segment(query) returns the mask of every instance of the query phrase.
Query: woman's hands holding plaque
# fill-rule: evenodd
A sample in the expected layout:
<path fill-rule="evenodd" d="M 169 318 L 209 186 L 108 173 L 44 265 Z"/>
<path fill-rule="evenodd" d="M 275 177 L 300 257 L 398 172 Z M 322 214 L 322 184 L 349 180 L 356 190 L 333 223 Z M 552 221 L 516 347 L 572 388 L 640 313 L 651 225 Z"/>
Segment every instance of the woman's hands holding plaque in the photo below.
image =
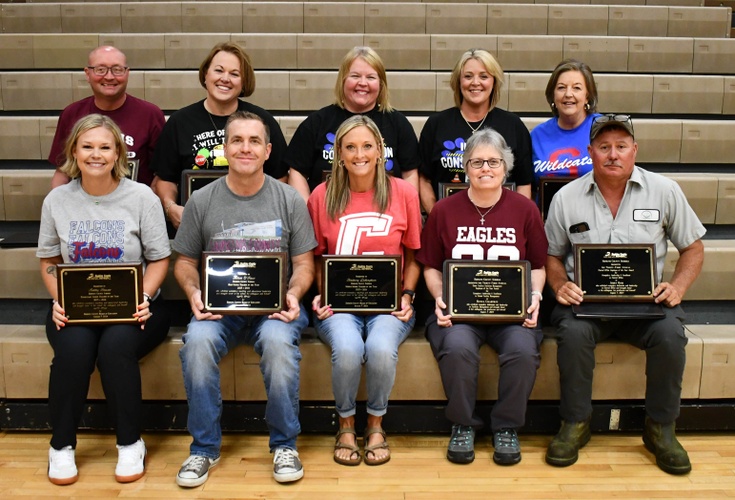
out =
<path fill-rule="evenodd" d="M 315 312 L 318 319 L 323 321 L 334 314 L 334 313 L 329 305 L 322 306 L 321 301 L 322 297 L 320 293 L 313 298 L 312 304 L 312 308 Z"/>
<path fill-rule="evenodd" d="M 52 319 L 58 331 L 59 330 L 64 327 L 68 319 L 65 314 L 65 312 L 57 300 L 53 300 L 52 315 Z"/>
<path fill-rule="evenodd" d="M 441 296 L 435 298 L 435 313 L 437 317 L 437 324 L 442 327 L 448 327 L 452 326 L 451 316 L 444 313 L 447 307 Z"/>
<path fill-rule="evenodd" d="M 401 298 L 401 309 L 398 311 L 393 311 L 391 314 L 403 322 L 408 322 L 414 313 L 414 309 L 411 302 L 411 297 L 404 294 Z"/>
<path fill-rule="evenodd" d="M 145 329 L 145 322 L 152 317 L 153 314 L 150 310 L 150 302 L 149 297 L 144 294 L 144 301 L 137 305 L 137 311 L 134 315 L 138 320 L 139 323 L 141 323 L 141 330 Z"/>
<path fill-rule="evenodd" d="M 527 309 L 528 318 L 525 319 L 522 326 L 529 328 L 535 328 L 538 324 L 538 316 L 540 309 L 541 296 L 534 292 L 531 297 L 532 297 L 532 301 L 531 305 Z"/>

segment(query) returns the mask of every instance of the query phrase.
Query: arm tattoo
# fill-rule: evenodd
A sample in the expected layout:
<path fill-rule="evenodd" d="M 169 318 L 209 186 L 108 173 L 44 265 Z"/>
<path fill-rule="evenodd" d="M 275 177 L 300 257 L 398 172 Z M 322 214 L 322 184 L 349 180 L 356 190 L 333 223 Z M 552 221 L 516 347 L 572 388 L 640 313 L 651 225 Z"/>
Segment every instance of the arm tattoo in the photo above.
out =
<path fill-rule="evenodd" d="M 55 265 L 49 265 L 46 269 L 46 273 L 55 277 L 57 277 L 57 269 Z"/>

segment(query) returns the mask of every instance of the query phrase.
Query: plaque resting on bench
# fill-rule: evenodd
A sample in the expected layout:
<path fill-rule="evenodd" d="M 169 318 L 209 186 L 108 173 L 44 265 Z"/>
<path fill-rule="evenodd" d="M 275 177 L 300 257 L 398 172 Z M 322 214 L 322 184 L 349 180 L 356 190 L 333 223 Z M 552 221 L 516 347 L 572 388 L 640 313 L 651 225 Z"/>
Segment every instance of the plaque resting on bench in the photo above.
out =
<path fill-rule="evenodd" d="M 575 282 L 583 292 L 585 302 L 654 302 L 653 292 L 656 286 L 655 269 L 656 261 L 654 244 L 574 244 Z"/>
<path fill-rule="evenodd" d="M 530 263 L 526 261 L 489 261 L 467 260 L 445 260 L 443 271 L 443 294 L 447 309 L 447 314 L 451 314 L 453 321 L 490 323 L 494 322 L 521 323 L 527 318 L 527 310 L 530 304 Z"/>
<path fill-rule="evenodd" d="M 118 324 L 123 323 L 138 324 L 138 319 L 132 316 L 137 310 L 137 305 L 143 301 L 143 289 L 142 282 L 143 268 L 140 262 L 123 263 L 77 264 L 57 264 L 58 300 L 68 319 L 67 324 Z"/>
<path fill-rule="evenodd" d="M 253 315 L 269 314 L 286 309 L 285 298 L 286 287 L 287 257 L 286 252 L 237 253 L 204 252 L 202 256 L 201 287 L 205 311 L 220 314 L 230 314 Z"/>
<path fill-rule="evenodd" d="M 322 305 L 329 304 L 335 313 L 342 312 L 357 314 L 373 314 L 388 313 L 399 310 L 401 306 L 402 257 L 398 255 L 325 255 L 322 259 L 323 263 L 322 274 Z"/>
<path fill-rule="evenodd" d="M 185 206 L 188 200 L 195 191 L 215 181 L 228 173 L 228 169 L 211 169 L 207 170 L 195 169 L 187 169 L 182 172 L 180 197 L 182 206 Z"/>

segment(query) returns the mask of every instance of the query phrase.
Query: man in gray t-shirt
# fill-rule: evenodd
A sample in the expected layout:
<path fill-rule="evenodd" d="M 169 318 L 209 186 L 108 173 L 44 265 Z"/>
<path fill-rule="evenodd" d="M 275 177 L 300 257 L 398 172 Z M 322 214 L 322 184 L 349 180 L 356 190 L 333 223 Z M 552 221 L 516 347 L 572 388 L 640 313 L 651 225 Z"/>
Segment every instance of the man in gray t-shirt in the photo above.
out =
<path fill-rule="evenodd" d="M 546 231 L 549 243 L 546 267 L 547 281 L 558 300 L 550 319 L 556 328 L 557 358 L 560 374 L 562 428 L 547 448 L 546 462 L 556 466 L 569 466 L 577 461 L 579 449 L 589 441 L 593 372 L 595 365 L 594 349 L 597 343 L 611 336 L 615 336 L 646 351 L 646 415 L 643 439 L 645 446 L 655 455 L 657 465 L 667 473 L 684 474 L 692 470 L 688 455 L 675 436 L 675 422 L 679 412 L 687 339 L 683 327 L 684 313 L 680 304 L 687 290 L 699 274 L 703 262 L 704 248 L 701 238 L 706 232 L 675 181 L 635 166 L 638 145 L 634 138 L 633 125 L 628 115 L 603 115 L 595 118 L 591 127 L 589 151 L 594 170 L 566 185 L 554 196 L 546 223 Z M 584 302 L 584 292 L 572 281 L 574 262 L 572 247 L 573 243 L 610 244 L 655 244 L 657 284 L 652 294 L 655 301 L 663 306 L 664 317 L 657 319 L 641 319 L 582 318 L 575 316 L 571 308 Z M 668 239 L 681 254 L 669 282 L 661 282 Z"/>
<path fill-rule="evenodd" d="M 267 396 L 266 421 L 270 430 L 270 448 L 274 455 L 273 477 L 280 482 L 290 482 L 303 478 L 303 469 L 296 448 L 296 439 L 299 432 L 299 339 L 309 317 L 300 302 L 314 279 L 313 250 L 316 246 L 313 227 L 304 201 L 293 188 L 264 174 L 263 165 L 270 152 L 269 132 L 261 117 L 247 112 L 236 112 L 228 120 L 225 131 L 225 155 L 229 164 L 228 174 L 194 193 L 187 204 L 173 246 L 179 256 L 175 264 L 174 273 L 191 306 L 193 317 L 183 338 L 184 345 L 180 353 L 189 408 L 188 428 L 193 438 L 189 457 L 178 472 L 176 480 L 181 487 L 196 487 L 208 479 L 208 471 L 219 462 L 221 443 L 221 399 L 218 363 L 234 345 L 251 343 L 260 356 Z M 205 311 L 200 284 L 200 261 L 202 251 L 228 252 L 281 251 L 288 255 L 286 309 L 267 316 L 220 315 Z"/>

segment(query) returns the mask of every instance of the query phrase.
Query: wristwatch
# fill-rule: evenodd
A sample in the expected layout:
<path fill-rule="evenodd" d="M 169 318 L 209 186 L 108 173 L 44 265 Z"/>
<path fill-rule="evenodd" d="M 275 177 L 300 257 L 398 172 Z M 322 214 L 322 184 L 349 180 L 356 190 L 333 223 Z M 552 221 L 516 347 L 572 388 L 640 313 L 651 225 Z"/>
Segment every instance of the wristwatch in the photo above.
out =
<path fill-rule="evenodd" d="M 415 296 L 415 290 L 405 289 L 402 291 L 402 295 L 407 295 L 409 296 L 411 300 L 411 304 L 413 304 Z"/>

